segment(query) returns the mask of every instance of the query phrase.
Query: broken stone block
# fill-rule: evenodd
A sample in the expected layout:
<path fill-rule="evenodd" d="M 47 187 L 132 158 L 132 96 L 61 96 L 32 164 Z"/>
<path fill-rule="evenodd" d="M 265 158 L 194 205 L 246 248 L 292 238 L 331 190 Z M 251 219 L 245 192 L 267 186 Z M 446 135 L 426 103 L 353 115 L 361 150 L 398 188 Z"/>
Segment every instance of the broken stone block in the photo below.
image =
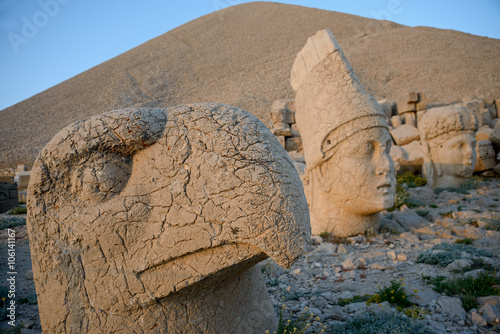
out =
<path fill-rule="evenodd" d="M 476 142 L 476 156 L 477 154 L 476 166 L 474 170 L 475 172 L 479 172 L 487 170 L 492 169 L 496 166 L 495 152 L 491 141 L 485 140 Z"/>
<path fill-rule="evenodd" d="M 416 112 L 416 104 L 414 103 L 409 102 L 405 100 L 402 100 L 397 102 L 397 111 L 399 115 L 402 115 L 407 112 Z"/>
<path fill-rule="evenodd" d="M 18 171 L 15 177 L 14 176 L 14 180 L 17 184 L 18 190 L 26 190 L 28 187 L 29 182 L 31 173 L 30 171 Z"/>
<path fill-rule="evenodd" d="M 490 136 L 493 131 L 493 129 L 488 126 L 483 126 L 479 128 L 475 135 L 476 141 L 489 140 L 490 140 Z"/>
<path fill-rule="evenodd" d="M 409 92 L 408 97 L 408 102 L 411 103 L 417 103 L 419 99 L 418 97 L 418 93 L 416 92 Z"/>
<path fill-rule="evenodd" d="M 290 137 L 285 139 L 285 147 L 286 151 L 301 151 L 303 147 L 302 144 L 302 138 L 300 137 Z"/>
<path fill-rule="evenodd" d="M 390 131 L 391 135 L 396 143 L 396 144 L 400 146 L 408 144 L 412 142 L 412 141 L 419 140 L 420 136 L 420 134 L 418 130 L 415 126 L 407 124 L 404 124 Z"/>
<path fill-rule="evenodd" d="M 276 136 L 276 137 L 282 146 L 285 147 L 285 136 Z"/>
<path fill-rule="evenodd" d="M 30 181 L 27 222 L 41 325 L 44 333 L 260 333 L 277 328 L 273 306 L 257 263 L 269 257 L 288 269 L 304 251 L 310 238 L 309 214 L 301 182 L 288 155 L 268 129 L 254 116 L 236 107 L 207 103 L 160 109 L 147 108 L 116 110 L 72 124 L 61 131 L 41 150 L 33 167 Z"/>
<path fill-rule="evenodd" d="M 500 122 L 497 122 L 489 138 L 490 141 L 495 144 L 500 145 Z"/>
<path fill-rule="evenodd" d="M 396 115 L 391 117 L 391 123 L 394 128 L 396 128 L 402 125 L 402 117 L 400 115 Z"/>
<path fill-rule="evenodd" d="M 492 121 L 490 113 L 488 109 L 483 109 L 480 113 L 478 118 L 479 122 L 479 126 L 486 126 L 491 127 L 491 123 Z"/>
<path fill-rule="evenodd" d="M 425 115 L 426 111 L 427 110 L 421 110 L 416 112 L 416 125 L 415 125 L 418 129 L 418 125 L 424 115 Z"/>
<path fill-rule="evenodd" d="M 17 187 L 16 183 L 4 182 L 0 182 L 0 213 L 6 212 L 12 208 L 16 207 L 18 204 L 18 194 Z"/>
<path fill-rule="evenodd" d="M 418 98 L 419 98 L 417 103 L 416 104 L 416 110 L 418 111 L 422 111 L 427 109 L 427 99 L 424 93 L 418 93 Z"/>
<path fill-rule="evenodd" d="M 414 112 L 407 112 L 402 115 L 402 116 L 404 120 L 403 124 L 411 125 L 415 127 L 416 127 L 416 113 Z"/>
<path fill-rule="evenodd" d="M 24 172 L 27 171 L 27 167 L 24 165 L 17 165 L 16 173 Z"/>
<path fill-rule="evenodd" d="M 272 131 L 272 133 L 276 136 L 283 136 L 287 137 L 291 136 L 292 133 L 290 127 L 287 123 L 276 123 L 273 128 Z"/>
<path fill-rule="evenodd" d="M 392 145 L 390 153 L 392 158 L 394 162 L 397 167 L 398 174 L 403 174 L 407 172 L 415 173 L 421 171 L 423 163 L 423 155 L 419 141 L 414 141 L 409 144 L 402 146 Z"/>

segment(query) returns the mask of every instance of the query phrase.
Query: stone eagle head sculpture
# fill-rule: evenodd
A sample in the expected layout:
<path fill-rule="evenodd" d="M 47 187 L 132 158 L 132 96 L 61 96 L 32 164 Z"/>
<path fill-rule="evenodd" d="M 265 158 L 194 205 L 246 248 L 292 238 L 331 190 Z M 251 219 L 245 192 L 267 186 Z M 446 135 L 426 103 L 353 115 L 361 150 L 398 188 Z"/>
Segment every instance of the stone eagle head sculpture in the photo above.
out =
<path fill-rule="evenodd" d="M 28 196 L 28 225 L 35 281 L 43 330 L 50 332 L 175 332 L 181 330 L 187 333 L 216 326 L 228 333 L 266 328 L 275 316 L 255 314 L 255 299 L 266 302 L 261 312 L 273 314 L 264 284 L 250 268 L 268 256 L 284 267 L 289 267 L 305 249 L 310 236 L 309 213 L 299 177 L 285 151 L 266 127 L 252 115 L 238 108 L 219 104 L 198 104 L 165 109 L 128 109 L 112 111 L 68 126 L 54 137 L 40 153 L 33 167 Z M 232 312 L 248 313 L 247 320 L 238 322 L 226 318 Z"/>

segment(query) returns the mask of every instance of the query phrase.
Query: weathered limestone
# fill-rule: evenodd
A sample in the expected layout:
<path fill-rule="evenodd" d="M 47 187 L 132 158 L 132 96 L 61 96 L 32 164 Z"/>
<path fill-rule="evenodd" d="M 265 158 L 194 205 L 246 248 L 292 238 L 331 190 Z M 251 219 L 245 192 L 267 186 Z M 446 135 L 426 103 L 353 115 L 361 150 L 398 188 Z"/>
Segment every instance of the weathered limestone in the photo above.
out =
<path fill-rule="evenodd" d="M 402 119 L 400 115 L 396 115 L 391 117 L 391 123 L 394 128 L 396 128 L 402 125 Z"/>
<path fill-rule="evenodd" d="M 491 142 L 487 140 L 478 141 L 476 145 L 476 157 L 477 155 L 476 165 L 474 171 L 479 172 L 487 170 L 492 169 L 496 166 L 495 153 L 494 149 Z"/>
<path fill-rule="evenodd" d="M 393 115 L 393 104 L 389 101 L 385 99 L 382 100 L 377 102 L 386 116 L 387 118 L 391 118 Z"/>
<path fill-rule="evenodd" d="M 16 207 L 18 204 L 18 197 L 17 186 L 15 183 L 7 182 L 0 182 L 0 213 L 6 212 L 12 208 Z"/>
<path fill-rule="evenodd" d="M 494 130 L 487 126 L 482 126 L 484 127 L 480 127 L 476 133 L 475 137 L 477 142 L 484 140 L 489 140 L 490 138 L 490 136 L 493 131 Z"/>
<path fill-rule="evenodd" d="M 408 144 L 412 142 L 420 139 L 420 134 L 418 130 L 415 126 L 407 124 L 404 124 L 390 131 L 390 133 L 397 145 L 401 145 L 400 146 Z"/>
<path fill-rule="evenodd" d="M 378 228 L 379 221 L 378 212 L 393 206 L 395 187 L 395 171 L 389 152 L 392 140 L 389 133 L 385 115 L 375 100 L 365 91 L 331 32 L 327 30 L 321 30 L 309 39 L 297 56 L 292 68 L 291 84 L 296 92 L 296 120 L 301 132 L 307 169 L 306 192 L 311 213 L 311 224 L 313 233 L 329 232 L 338 237 L 345 237 L 364 233 Z"/>
<path fill-rule="evenodd" d="M 474 113 L 466 108 L 459 105 L 452 105 L 443 107 L 429 109 L 423 117 L 419 128 L 421 136 L 422 146 L 424 157 L 424 162 L 423 171 L 429 185 L 434 188 L 459 187 L 465 179 L 471 176 L 474 170 L 476 158 L 475 143 L 475 132 L 477 129 L 477 120 Z"/>
<path fill-rule="evenodd" d="M 419 141 L 414 141 L 409 144 L 403 146 L 399 146 L 395 145 L 391 147 L 390 152 L 391 157 L 393 160 L 398 174 L 403 174 L 407 172 L 415 173 L 420 172 L 423 164 L 423 155 L 420 143 Z"/>
<path fill-rule="evenodd" d="M 271 109 L 271 116 L 273 123 L 272 133 L 279 138 L 279 140 L 288 152 L 302 150 L 302 140 L 299 132 L 296 127 L 295 116 L 294 100 L 275 100 Z"/>
<path fill-rule="evenodd" d="M 17 184 L 19 190 L 25 190 L 28 188 L 31 172 L 29 171 L 19 171 L 16 173 L 16 177 L 15 175 L 14 180 Z"/>
<path fill-rule="evenodd" d="M 43 331 L 50 333 L 261 333 L 276 326 L 275 315 L 260 272 L 253 265 L 269 256 L 282 266 L 289 267 L 302 253 L 310 237 L 308 208 L 298 175 L 285 151 L 267 128 L 253 116 L 239 108 L 217 104 L 198 104 L 167 109 L 128 109 L 109 112 L 69 126 L 56 135 L 41 152 L 32 170 L 28 202 L 28 224 L 34 276 Z"/>

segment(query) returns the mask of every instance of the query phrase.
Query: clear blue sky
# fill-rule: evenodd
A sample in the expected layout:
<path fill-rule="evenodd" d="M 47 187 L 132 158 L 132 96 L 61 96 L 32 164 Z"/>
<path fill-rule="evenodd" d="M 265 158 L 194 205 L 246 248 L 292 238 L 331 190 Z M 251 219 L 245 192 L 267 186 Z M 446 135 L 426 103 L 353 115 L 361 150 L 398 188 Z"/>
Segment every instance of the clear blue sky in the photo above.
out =
<path fill-rule="evenodd" d="M 155 0 L 0 0 L 0 110 L 21 101 L 170 30 L 194 19 L 226 7 L 250 1 L 232 0 L 193 0 L 187 1 Z M 500 0 L 334 0 L 284 1 L 274 0 L 277 2 L 300 5 L 353 14 L 376 19 L 385 19 L 409 26 L 427 26 L 457 30 L 477 35 L 500 39 Z"/>

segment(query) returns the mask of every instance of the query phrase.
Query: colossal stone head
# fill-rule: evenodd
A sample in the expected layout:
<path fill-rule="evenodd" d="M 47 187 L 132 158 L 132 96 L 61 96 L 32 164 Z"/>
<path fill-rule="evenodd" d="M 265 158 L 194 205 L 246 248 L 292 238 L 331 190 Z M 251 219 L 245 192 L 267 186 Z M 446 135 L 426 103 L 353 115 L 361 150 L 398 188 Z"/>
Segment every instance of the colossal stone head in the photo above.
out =
<path fill-rule="evenodd" d="M 223 332 L 231 333 L 265 331 L 274 325 L 274 313 L 260 273 L 251 267 L 268 256 L 284 267 L 289 267 L 305 249 L 310 236 L 307 205 L 299 177 L 285 151 L 266 127 L 253 116 L 238 108 L 217 104 L 200 104 L 163 109 L 128 109 L 109 112 L 69 126 L 56 135 L 40 153 L 32 170 L 28 199 L 28 224 L 35 281 L 43 330 L 49 332 L 81 333 L 86 332 L 160 333 Z"/>
<path fill-rule="evenodd" d="M 477 129 L 477 120 L 475 114 L 465 107 L 458 105 L 447 106 L 429 109 L 422 118 L 419 124 L 419 130 L 421 134 L 422 147 L 424 152 L 424 161 L 423 170 L 428 183 L 432 188 L 444 188 L 451 187 L 456 188 L 460 186 L 466 178 L 470 177 L 474 172 L 476 160 L 475 139 L 475 132 Z"/>
<path fill-rule="evenodd" d="M 364 89 L 351 67 L 338 43 L 329 30 L 322 30 L 309 39 L 297 56 L 291 72 L 291 83 L 296 92 L 296 121 L 302 137 L 306 162 L 309 175 L 309 187 L 307 194 L 311 215 L 312 232 L 316 234 L 328 231 L 339 238 L 364 233 L 369 230 L 378 228 L 378 212 L 391 207 L 394 201 L 395 185 L 395 172 L 389 152 L 392 142 L 384 114 L 375 100 Z"/>

